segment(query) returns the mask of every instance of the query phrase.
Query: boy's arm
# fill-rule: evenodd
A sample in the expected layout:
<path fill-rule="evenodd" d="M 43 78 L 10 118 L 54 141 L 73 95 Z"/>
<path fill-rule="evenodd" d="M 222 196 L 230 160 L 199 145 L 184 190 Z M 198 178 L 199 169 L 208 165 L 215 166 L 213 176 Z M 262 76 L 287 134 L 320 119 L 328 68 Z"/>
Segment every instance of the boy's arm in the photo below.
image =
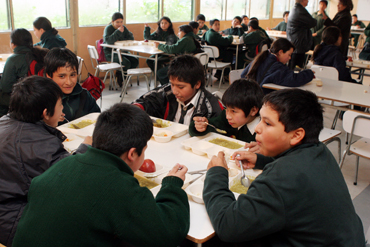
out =
<path fill-rule="evenodd" d="M 150 27 L 145 27 L 144 30 L 144 39 L 147 40 L 156 40 L 156 32 L 152 32 L 154 33 L 150 34 Z"/>
<path fill-rule="evenodd" d="M 33 46 L 41 46 L 42 44 L 41 40 L 40 42 L 34 44 Z"/>
<path fill-rule="evenodd" d="M 121 35 L 122 34 L 118 29 L 116 30 L 111 26 L 110 25 L 105 28 L 103 38 L 104 39 L 104 43 L 109 44 L 114 44 L 117 40 L 118 42 L 119 38 Z"/>
<path fill-rule="evenodd" d="M 183 38 L 180 40 L 175 44 L 171 45 L 159 44 L 158 49 L 163 51 L 168 54 L 176 54 L 183 53 L 185 51 L 186 47 L 186 38 Z"/>
<path fill-rule="evenodd" d="M 281 26 L 282 22 L 281 21 L 278 25 L 271 29 L 274 30 L 279 30 L 280 31 Z"/>
<path fill-rule="evenodd" d="M 223 110 L 218 116 L 208 119 L 208 122 L 218 128 L 224 130 L 228 133 L 223 135 L 229 136 L 231 135 L 230 130 L 229 132 L 231 126 L 227 122 L 225 110 Z M 207 126 L 207 129 L 203 132 L 199 132 L 195 127 L 195 122 L 193 121 L 192 120 L 189 126 L 189 132 L 190 136 L 203 136 L 209 133 L 209 132 L 213 132 L 218 133 L 215 129 L 209 126 Z"/>
<path fill-rule="evenodd" d="M 162 86 L 160 87 L 152 90 L 143 95 L 138 99 L 133 102 L 132 104 L 136 105 L 146 112 L 151 116 L 160 118 L 164 118 L 164 114 L 166 109 L 167 103 L 166 93 L 165 90 L 166 86 Z"/>
<path fill-rule="evenodd" d="M 214 32 L 210 38 L 209 36 L 210 42 L 212 45 L 219 46 L 229 46 L 233 41 L 233 36 L 231 35 L 226 36 L 228 37 L 224 37 L 220 34 L 215 32 L 215 34 Z"/>

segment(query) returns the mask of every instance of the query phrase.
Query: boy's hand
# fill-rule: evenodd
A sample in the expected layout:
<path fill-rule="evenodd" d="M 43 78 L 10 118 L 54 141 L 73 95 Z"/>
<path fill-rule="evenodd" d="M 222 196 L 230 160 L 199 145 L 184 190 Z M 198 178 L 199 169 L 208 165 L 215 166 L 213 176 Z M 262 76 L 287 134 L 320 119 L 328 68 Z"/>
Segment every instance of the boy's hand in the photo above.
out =
<path fill-rule="evenodd" d="M 236 159 L 240 160 L 242 164 L 244 169 L 250 169 L 255 167 L 255 164 L 257 160 L 257 156 L 255 153 L 248 151 L 237 151 L 232 155 L 232 159 Z M 236 156 L 237 154 L 241 155 L 237 157 Z"/>
<path fill-rule="evenodd" d="M 188 169 L 186 166 L 178 164 L 176 164 L 168 174 L 167 176 L 173 176 L 178 177 L 184 181 L 185 181 L 185 174 L 187 173 Z"/>
<path fill-rule="evenodd" d="M 260 149 L 260 147 L 257 142 L 253 142 L 253 141 L 249 143 L 246 143 L 244 147 L 245 149 L 249 148 L 248 152 L 249 151 L 255 153 L 259 153 Z"/>
<path fill-rule="evenodd" d="M 228 169 L 228 167 L 225 158 L 225 153 L 221 151 L 220 151 L 217 156 L 214 155 L 208 165 L 207 170 L 208 170 L 213 167 L 218 166 L 226 168 L 224 169 Z"/>
<path fill-rule="evenodd" d="M 158 42 L 154 42 L 155 47 L 158 48 L 158 47 L 160 43 Z"/>
<path fill-rule="evenodd" d="M 202 132 L 206 131 L 207 127 L 206 121 L 208 124 L 208 119 L 204 117 L 195 117 L 193 118 L 195 127 L 198 132 Z"/>

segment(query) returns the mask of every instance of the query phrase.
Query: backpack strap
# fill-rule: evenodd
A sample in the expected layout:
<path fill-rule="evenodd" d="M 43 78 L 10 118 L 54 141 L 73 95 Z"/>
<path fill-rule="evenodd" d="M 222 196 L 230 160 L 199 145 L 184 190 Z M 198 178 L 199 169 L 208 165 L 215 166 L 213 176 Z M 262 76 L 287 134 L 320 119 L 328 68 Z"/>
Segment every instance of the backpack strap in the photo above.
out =
<path fill-rule="evenodd" d="M 81 91 L 80 102 L 79 107 L 75 115 L 75 118 L 77 118 L 81 116 L 82 116 L 83 109 L 86 102 L 87 94 L 88 93 L 87 90 L 83 89 L 82 93 Z"/>

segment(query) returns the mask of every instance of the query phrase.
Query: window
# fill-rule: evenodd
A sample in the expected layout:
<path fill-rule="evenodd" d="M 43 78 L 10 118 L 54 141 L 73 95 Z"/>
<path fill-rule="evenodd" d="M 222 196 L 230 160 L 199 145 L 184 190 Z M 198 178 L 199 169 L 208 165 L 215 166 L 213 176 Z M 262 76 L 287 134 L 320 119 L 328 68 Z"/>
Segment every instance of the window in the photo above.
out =
<path fill-rule="evenodd" d="M 156 22 L 160 19 L 159 10 L 159 1 L 157 0 L 128 0 L 130 1 L 126 1 L 126 23 L 141 23 Z M 173 21 L 171 17 L 170 16 L 171 21 Z"/>
<path fill-rule="evenodd" d="M 231 20 L 236 16 L 248 15 L 247 7 L 247 3 L 246 1 L 236 0 L 227 0 L 226 21 L 227 20 Z M 248 2 L 249 4 L 249 1 Z"/>
<path fill-rule="evenodd" d="M 0 0 L 0 29 L 1 31 L 10 30 L 10 26 L 8 20 L 7 5 L 6 0 Z"/>
<path fill-rule="evenodd" d="M 209 20 L 214 19 L 216 19 L 215 18 L 220 20 L 222 19 L 223 5 L 222 0 L 201 0 L 201 4 L 200 11 L 201 14 L 205 15 L 206 19 L 206 22 L 209 22 Z"/>
<path fill-rule="evenodd" d="M 50 0 L 34 0 L 30 1 L 18 0 L 12 0 L 14 17 L 14 28 L 21 28 L 32 29 L 33 27 L 32 22 L 38 17 L 43 16 L 47 18 L 51 21 L 53 27 L 65 27 L 69 26 L 69 16 L 66 14 L 70 11 L 66 11 L 69 9 L 65 0 L 56 0 L 52 1 L 52 6 Z"/>
<path fill-rule="evenodd" d="M 318 8 L 317 1 L 312 1 L 314 0 L 310 1 L 309 1 L 307 6 L 306 7 L 307 11 L 311 14 L 313 14 Z"/>
<path fill-rule="evenodd" d="M 273 18 L 283 18 L 283 14 L 285 11 L 289 11 L 289 0 L 274 0 L 273 11 Z"/>
<path fill-rule="evenodd" d="M 111 16 L 116 12 L 122 12 L 120 9 L 120 0 L 78 0 L 79 18 L 79 26 L 105 25 L 108 25 L 111 21 Z"/>
<path fill-rule="evenodd" d="M 172 22 L 185 21 L 190 21 L 193 19 L 192 16 L 192 0 L 164 0 L 164 16 L 168 16 L 170 18 Z"/>
<path fill-rule="evenodd" d="M 269 19 L 270 7 L 270 0 L 260 0 L 258 1 L 251 1 L 250 12 L 250 17 L 256 17 L 259 19 Z"/>

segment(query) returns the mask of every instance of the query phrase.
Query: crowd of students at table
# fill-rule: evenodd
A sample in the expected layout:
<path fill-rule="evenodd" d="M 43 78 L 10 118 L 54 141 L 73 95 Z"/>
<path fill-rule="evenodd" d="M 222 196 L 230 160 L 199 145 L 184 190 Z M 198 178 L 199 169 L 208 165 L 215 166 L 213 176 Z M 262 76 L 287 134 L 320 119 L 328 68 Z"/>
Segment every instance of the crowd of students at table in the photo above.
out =
<path fill-rule="evenodd" d="M 16 29 L 11 34 L 11 44 L 14 54 L 8 59 L 0 83 L 2 116 L 0 122 L 1 153 L 0 158 L 0 243 L 9 246 L 48 246 L 52 245 L 93 246 L 171 246 L 182 245 L 189 229 L 189 203 L 185 192 L 181 189 L 188 168 L 177 163 L 163 180 L 161 188 L 155 199 L 147 188 L 141 187 L 133 176 L 143 162 L 148 141 L 153 133 L 151 116 L 189 125 L 190 136 L 200 136 L 215 131 L 208 123 L 226 131 L 226 135 L 246 142 L 247 151 L 237 151 L 232 158 L 241 160 L 244 168 L 256 168 L 264 170 L 250 186 L 248 192 L 236 199 L 228 189 L 227 165 L 222 151 L 210 160 L 204 186 L 203 196 L 207 212 L 217 235 L 225 247 L 231 243 L 256 244 L 260 246 L 365 246 L 365 240 L 361 221 L 355 212 L 346 184 L 336 161 L 325 145 L 319 142 L 318 137 L 323 127 L 323 110 L 314 94 L 300 89 L 293 89 L 270 92 L 262 89 L 263 84 L 272 83 L 294 87 L 306 84 L 315 77 L 311 69 L 295 73 L 286 65 L 297 47 L 292 42 L 283 38 L 275 41 L 269 50 L 259 53 L 245 69 L 240 80 L 233 81 L 220 100 L 205 89 L 204 69 L 199 60 L 190 54 L 180 55 L 170 59 L 166 54 L 161 57 L 161 66 L 167 82 L 162 78 L 163 85 L 148 92 L 130 104 L 116 104 L 99 115 L 92 137 L 87 137 L 72 155 L 62 147 L 66 136 L 56 128 L 60 124 L 100 110 L 92 96 L 77 83 L 78 57 L 65 47 L 65 42 L 46 18 L 40 17 L 34 23 L 35 35 L 41 38 L 42 49 L 33 47 L 31 34 L 25 29 Z M 218 45 L 222 59 L 228 59 L 226 47 L 232 43 L 232 34 L 239 33 L 246 42 L 250 35 L 267 37 L 264 31 L 258 24 L 259 20 L 235 17 L 230 28 L 219 33 L 220 21 L 215 19 L 210 21 L 210 30 L 205 24 L 204 15 L 198 15 L 198 21 L 180 27 L 177 40 L 169 17 L 160 18 L 157 31 L 152 33 L 145 23 L 144 38 L 170 42 L 174 44 L 156 44 L 157 48 L 169 54 L 194 53 L 200 48 L 198 34 L 209 44 Z M 321 43 L 315 47 L 313 61 L 329 60 L 330 66 L 342 66 L 346 61 L 340 49 L 343 34 L 338 27 L 330 26 L 323 29 Z M 115 13 L 110 24 L 104 30 L 104 41 L 111 44 L 119 40 L 133 39 L 132 33 L 124 26 L 122 13 Z M 125 69 L 138 66 L 137 59 L 123 54 Z M 295 17 L 308 0 L 298 0 L 290 14 Z M 27 76 L 30 61 L 36 60 L 38 67 L 32 76 Z M 345 66 L 340 68 L 340 80 L 348 76 Z M 111 60 L 111 49 L 104 47 L 106 59 Z M 288 31 L 290 19 L 285 13 Z M 247 34 L 238 30 L 248 27 Z M 147 63 L 154 70 L 153 64 Z"/>

